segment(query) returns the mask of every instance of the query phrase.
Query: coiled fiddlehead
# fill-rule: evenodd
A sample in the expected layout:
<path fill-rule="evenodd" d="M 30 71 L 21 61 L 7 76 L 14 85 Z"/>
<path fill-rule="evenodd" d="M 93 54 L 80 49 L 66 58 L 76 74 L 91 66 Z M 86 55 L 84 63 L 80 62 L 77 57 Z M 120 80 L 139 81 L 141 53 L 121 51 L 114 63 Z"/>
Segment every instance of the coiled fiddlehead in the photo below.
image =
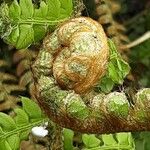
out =
<path fill-rule="evenodd" d="M 105 70 L 109 51 L 108 49 L 107 40 L 104 32 L 101 26 L 96 22 L 89 18 L 85 18 L 81 17 L 82 18 L 73 19 L 70 21 L 65 23 L 57 30 L 50 36 L 47 37 L 44 41 L 44 46 L 43 48 L 47 50 L 52 54 L 53 58 L 53 74 L 59 85 L 63 88 L 67 87 L 67 89 L 74 89 L 76 93 L 83 93 L 96 83 L 97 80 L 104 75 Z"/>
<path fill-rule="evenodd" d="M 53 34 L 47 36 L 36 60 L 32 67 L 37 92 L 36 95 L 40 105 L 52 120 L 63 127 L 70 128 L 77 131 L 92 133 L 105 133 L 136 130 L 144 130 L 150 128 L 147 124 L 143 125 L 143 121 L 148 120 L 149 116 L 146 108 L 150 108 L 146 104 L 149 100 L 150 89 L 145 89 L 138 93 L 136 99 L 135 104 L 131 108 L 124 93 L 114 92 L 107 95 L 100 93 L 93 92 L 92 90 L 89 92 L 93 85 L 96 84 L 97 80 L 104 75 L 106 68 L 107 60 L 109 55 L 108 50 L 107 39 L 101 26 L 90 18 L 80 17 L 66 22 L 59 27 Z M 144 107 L 146 111 L 143 112 L 139 110 Z"/>

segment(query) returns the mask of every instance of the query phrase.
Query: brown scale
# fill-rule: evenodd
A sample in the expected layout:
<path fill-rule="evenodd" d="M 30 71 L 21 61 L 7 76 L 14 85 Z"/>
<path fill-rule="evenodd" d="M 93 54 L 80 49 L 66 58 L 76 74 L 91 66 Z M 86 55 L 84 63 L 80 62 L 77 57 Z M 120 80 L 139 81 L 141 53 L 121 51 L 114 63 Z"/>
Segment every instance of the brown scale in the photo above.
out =
<path fill-rule="evenodd" d="M 16 107 L 18 102 L 20 101 L 20 98 L 17 96 L 20 95 L 24 94 L 25 90 L 25 88 L 19 85 L 18 86 L 18 81 L 16 77 L 10 73 L 6 71 L 9 69 L 10 70 L 9 66 L 7 62 L 1 59 L 0 62 L 0 111 L 7 112 L 8 112 L 12 109 Z"/>
<path fill-rule="evenodd" d="M 120 48 L 119 50 L 119 47 L 126 43 L 130 42 L 129 41 L 128 37 L 125 35 L 124 34 L 124 33 L 126 30 L 124 26 L 118 23 L 114 20 L 113 15 L 117 13 L 120 9 L 120 4 L 115 0 L 95 0 L 96 6 L 96 14 L 98 18 L 99 19 L 97 19 L 100 24 L 102 24 L 103 27 L 108 37 L 112 39 L 116 44 L 118 46 L 118 50 L 121 52 L 122 52 Z"/>
<path fill-rule="evenodd" d="M 26 88 L 29 93 L 32 99 L 33 97 L 34 99 L 34 90 L 35 92 L 34 88 L 33 79 L 31 69 L 31 67 L 30 67 L 36 56 L 38 51 L 34 50 L 24 49 L 20 50 L 18 50 L 14 53 L 13 58 L 13 62 L 16 66 L 16 74 L 19 78 L 19 85 L 25 88 Z"/>

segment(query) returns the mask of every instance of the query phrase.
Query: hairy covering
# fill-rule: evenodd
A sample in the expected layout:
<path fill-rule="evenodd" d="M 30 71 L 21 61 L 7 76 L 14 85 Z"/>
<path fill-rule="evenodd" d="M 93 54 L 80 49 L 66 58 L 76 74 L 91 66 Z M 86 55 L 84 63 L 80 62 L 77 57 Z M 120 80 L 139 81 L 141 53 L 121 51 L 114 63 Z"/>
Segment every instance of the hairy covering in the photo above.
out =
<path fill-rule="evenodd" d="M 52 54 L 53 58 L 53 74 L 55 78 L 58 83 L 62 88 L 73 89 L 77 93 L 83 93 L 96 83 L 97 80 L 104 75 L 105 70 L 109 51 L 108 49 L 107 40 L 104 32 L 101 26 L 95 21 L 89 18 L 80 17 L 66 22 L 59 27 L 52 35 L 46 37 L 44 41 L 44 49 L 48 50 Z"/>
<path fill-rule="evenodd" d="M 49 117 L 51 119 L 62 127 L 69 128 L 80 132 L 95 133 L 108 133 L 124 131 L 133 131 L 150 129 L 149 119 L 150 117 L 148 111 L 149 111 L 150 89 L 144 89 L 138 92 L 135 98 L 135 105 L 130 105 L 126 96 L 123 92 L 113 92 L 107 95 L 101 93 L 97 93 L 92 90 L 92 88 L 96 83 L 105 73 L 106 68 L 109 55 L 107 41 L 107 39 L 101 25 L 89 18 L 80 17 L 78 18 L 72 19 L 60 25 L 55 32 L 47 36 L 36 60 L 32 67 L 36 89 L 36 96 L 40 105 Z"/>

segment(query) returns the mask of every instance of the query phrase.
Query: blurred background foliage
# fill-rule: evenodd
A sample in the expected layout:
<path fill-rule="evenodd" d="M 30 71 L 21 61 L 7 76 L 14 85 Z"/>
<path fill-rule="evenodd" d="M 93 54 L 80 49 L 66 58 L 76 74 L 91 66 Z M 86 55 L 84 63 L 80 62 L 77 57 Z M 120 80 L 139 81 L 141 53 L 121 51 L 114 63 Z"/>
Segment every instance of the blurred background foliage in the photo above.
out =
<path fill-rule="evenodd" d="M 87 0 L 83 0 L 85 6 L 83 12 L 82 10 L 82 15 L 89 16 L 93 18 L 102 24 L 108 37 L 114 40 L 114 41 L 118 47 L 118 51 L 120 45 L 126 44 L 140 37 L 145 33 L 150 30 L 150 0 Z M 11 115 L 13 109 L 20 105 L 21 105 L 19 95 L 30 97 L 34 99 L 34 89 L 31 71 L 30 70 L 30 66 L 34 60 L 38 52 L 39 43 L 31 47 L 27 50 L 22 50 L 18 51 L 13 47 L 4 43 L 1 39 L 0 42 L 0 111 Z M 130 64 L 132 71 L 130 75 L 124 83 L 125 87 L 128 86 L 128 89 L 133 92 L 140 88 L 145 87 L 150 87 L 150 39 L 141 44 L 134 47 L 125 51 L 119 51 Z M 150 150 L 150 132 L 140 132 L 136 133 L 132 133 L 135 142 L 136 150 Z M 72 144 L 77 148 L 75 149 L 80 149 L 85 143 L 80 134 L 76 133 L 75 134 L 69 131 L 66 133 L 71 135 L 69 136 L 74 136 Z M 31 138 L 28 142 L 23 141 L 22 145 L 22 149 L 24 150 L 27 148 L 32 150 L 36 148 L 33 145 L 33 139 L 30 143 Z M 34 141 L 39 149 L 45 149 L 45 140 L 39 140 Z M 9 3 L 13 2 L 10 0 L 0 0 L 0 3 L 4 2 Z M 39 2 L 38 0 L 33 0 L 34 4 L 38 6 Z M 99 142 L 98 137 L 95 141 Z M 69 141 L 69 139 L 66 140 Z"/>

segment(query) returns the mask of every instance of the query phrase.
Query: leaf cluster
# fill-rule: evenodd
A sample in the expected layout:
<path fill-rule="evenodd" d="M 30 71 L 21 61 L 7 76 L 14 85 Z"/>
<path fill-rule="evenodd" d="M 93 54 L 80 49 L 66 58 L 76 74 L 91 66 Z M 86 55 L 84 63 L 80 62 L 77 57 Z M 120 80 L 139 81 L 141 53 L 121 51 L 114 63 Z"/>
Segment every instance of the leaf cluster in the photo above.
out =
<path fill-rule="evenodd" d="M 107 134 L 98 135 L 90 134 L 82 134 L 82 139 L 83 145 L 81 149 L 84 150 L 117 150 L 134 150 L 135 148 L 134 141 L 132 136 L 131 133 L 127 132 L 129 133 L 125 133 Z M 73 131 L 68 129 L 64 129 L 64 149 L 67 150 L 73 150 L 76 148 L 73 145 L 74 132 Z"/>
<path fill-rule="evenodd" d="M 29 135 L 30 131 L 33 127 L 43 123 L 46 119 L 44 115 L 42 113 L 39 107 L 36 103 L 29 99 L 24 97 L 21 98 L 22 104 L 22 108 L 17 108 L 14 110 L 15 114 L 15 116 L 14 117 L 10 117 L 10 116 L 1 112 L 0 113 L 0 150 L 15 150 L 19 149 L 20 143 L 23 140 L 27 139 Z"/>
<path fill-rule="evenodd" d="M 39 41 L 40 40 L 44 37 L 48 30 L 52 29 L 61 22 L 67 19 L 71 16 L 73 9 L 73 7 L 72 0 L 51 0 L 41 1 L 40 4 L 39 8 L 36 8 L 32 2 L 32 0 L 20 0 L 18 4 L 18 0 L 14 0 L 12 4 L 9 6 L 5 3 L 1 5 L 0 10 L 0 33 L 2 38 L 9 44 L 13 45 L 18 49 L 26 48 L 32 44 Z"/>
<path fill-rule="evenodd" d="M 98 86 L 97 84 L 96 89 L 107 93 L 111 91 L 115 84 L 123 84 L 124 79 L 129 72 L 130 70 L 129 64 L 125 61 L 123 59 L 117 50 L 117 49 L 114 43 L 110 40 L 108 40 L 109 45 L 110 55 L 109 62 L 107 68 L 107 72 L 105 76 L 100 80 Z"/>

